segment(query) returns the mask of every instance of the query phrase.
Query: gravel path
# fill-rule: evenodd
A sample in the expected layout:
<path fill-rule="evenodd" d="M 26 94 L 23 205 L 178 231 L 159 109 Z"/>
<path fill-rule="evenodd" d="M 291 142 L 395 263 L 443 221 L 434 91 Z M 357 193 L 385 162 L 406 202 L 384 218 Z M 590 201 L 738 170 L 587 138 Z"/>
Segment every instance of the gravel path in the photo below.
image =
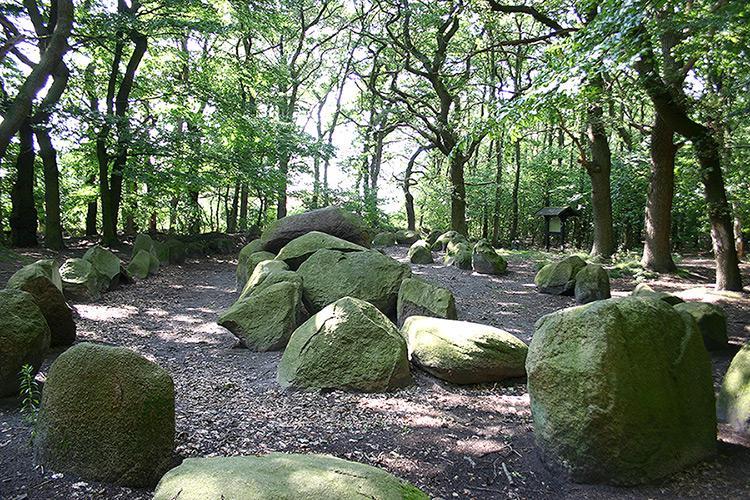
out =
<path fill-rule="evenodd" d="M 173 375 L 176 388 L 177 433 L 175 462 L 187 457 L 267 453 L 273 451 L 326 453 L 382 467 L 409 480 L 437 498 L 649 498 L 658 497 L 747 498 L 750 494 L 750 443 L 722 428 L 718 457 L 687 470 L 663 484 L 627 489 L 572 484 L 556 471 L 545 467 L 534 447 L 528 397 L 523 379 L 485 386 L 460 387 L 448 385 L 415 370 L 415 385 L 390 394 L 294 393 L 280 391 L 274 379 L 280 353 L 256 353 L 236 347 L 236 338 L 215 323 L 218 312 L 234 302 L 234 261 L 207 259 L 164 268 L 158 276 L 107 294 L 96 304 L 77 304 L 79 339 L 126 346 L 159 363 Z M 451 289 L 455 293 L 460 318 L 501 327 L 529 342 L 535 321 L 542 315 L 573 304 L 572 298 L 541 295 L 533 289 L 534 263 L 513 260 L 508 274 L 501 277 L 482 276 L 438 265 L 413 266 L 414 274 Z M 151 492 L 95 483 L 33 467 L 29 428 L 21 419 L 16 400 L 0 400 L 0 499 L 98 498 L 127 499 L 151 498 Z M 728 310 L 733 341 L 746 341 L 750 334 L 750 299 L 721 302 Z M 707 263 L 696 259 L 692 284 L 677 279 L 654 284 L 657 288 L 679 290 L 710 280 Z M 714 356 L 715 378 L 720 381 L 732 352 Z M 629 280 L 614 280 L 615 294 L 623 294 L 635 285 Z M 405 248 L 389 248 L 388 254 L 404 260 Z M 42 380 L 52 360 L 52 355 L 39 374 Z M 0 274 L 0 284 L 7 280 L 7 271 Z"/>

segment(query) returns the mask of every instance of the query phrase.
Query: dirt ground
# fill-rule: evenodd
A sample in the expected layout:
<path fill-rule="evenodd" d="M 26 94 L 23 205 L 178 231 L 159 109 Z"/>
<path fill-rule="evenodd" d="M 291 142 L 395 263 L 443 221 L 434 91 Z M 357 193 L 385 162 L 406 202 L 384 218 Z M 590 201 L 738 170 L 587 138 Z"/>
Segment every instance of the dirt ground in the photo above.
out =
<path fill-rule="evenodd" d="M 446 384 L 414 368 L 415 385 L 389 394 L 299 393 L 281 391 L 274 380 L 280 353 L 256 353 L 238 347 L 235 337 L 215 323 L 218 313 L 235 301 L 234 261 L 215 257 L 164 268 L 157 276 L 106 294 L 95 304 L 76 304 L 79 340 L 126 346 L 157 362 L 171 373 L 175 383 L 177 423 L 175 463 L 187 457 L 268 453 L 273 451 L 329 454 L 381 467 L 419 486 L 433 498 L 750 498 L 750 442 L 720 427 L 717 456 L 658 484 L 632 488 L 574 484 L 558 471 L 546 466 L 535 447 L 525 380 L 513 380 L 506 383 L 463 387 Z M 413 266 L 414 274 L 453 290 L 461 319 L 494 325 L 530 342 L 535 321 L 544 314 L 573 305 L 573 298 L 541 295 L 534 289 L 535 262 L 512 258 L 509 273 L 498 278 L 437 265 Z M 30 444 L 31 430 L 20 417 L 18 400 L 0 400 L 0 499 L 151 499 L 151 492 L 91 482 L 34 466 Z M 712 355 L 717 389 L 734 352 L 750 337 L 750 299 L 747 294 L 733 298 L 711 293 L 711 261 L 694 257 L 680 264 L 690 272 L 689 277 L 651 280 L 653 288 L 675 292 L 689 300 L 715 300 L 727 309 L 732 350 Z M 631 279 L 613 280 L 613 295 L 626 294 L 636 285 Z M 18 262 L 0 262 L 0 286 L 18 268 Z M 406 248 L 388 248 L 388 254 L 405 261 Z M 52 353 L 38 376 L 42 382 L 56 353 Z M 750 283 L 750 265 L 743 268 L 745 283 Z M 22 252 L 30 258 L 40 258 L 40 253 Z"/>

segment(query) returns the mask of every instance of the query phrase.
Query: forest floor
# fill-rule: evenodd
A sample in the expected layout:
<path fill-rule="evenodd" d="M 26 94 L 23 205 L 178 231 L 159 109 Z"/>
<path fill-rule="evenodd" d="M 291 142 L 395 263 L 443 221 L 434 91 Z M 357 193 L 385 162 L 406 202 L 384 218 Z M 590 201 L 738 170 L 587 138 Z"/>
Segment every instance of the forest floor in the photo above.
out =
<path fill-rule="evenodd" d="M 76 304 L 79 340 L 126 346 L 157 362 L 171 373 L 175 383 L 177 426 L 175 462 L 187 457 L 268 453 L 272 451 L 328 454 L 381 467 L 419 486 L 433 498 L 750 498 L 750 443 L 720 426 L 717 456 L 662 482 L 634 488 L 573 484 L 560 472 L 545 466 L 535 446 L 525 380 L 465 387 L 446 384 L 414 368 L 415 385 L 389 394 L 315 393 L 283 392 L 274 381 L 281 353 L 257 353 L 236 347 L 236 337 L 216 324 L 217 314 L 235 300 L 235 262 L 229 259 L 208 258 L 162 269 L 157 276 L 106 294 L 95 304 Z M 439 265 L 413 266 L 414 274 L 451 289 L 456 296 L 460 319 L 501 327 L 529 342 L 537 318 L 574 303 L 572 298 L 537 294 L 533 284 L 537 264 L 524 255 L 510 257 L 509 273 L 499 277 L 486 276 Z M 0 400 L 0 499 L 46 499 L 61 498 L 151 499 L 151 492 L 86 481 L 33 466 L 30 427 L 22 420 L 16 399 Z M 725 297 L 711 292 L 712 261 L 696 257 L 682 261 L 683 276 L 649 280 L 653 288 L 674 292 L 689 300 L 713 300 L 727 308 L 732 349 L 712 355 L 716 389 L 735 351 L 750 338 L 750 296 Z M 0 257 L 0 287 L 19 266 L 12 257 Z M 627 294 L 635 285 L 633 279 L 613 279 L 613 295 Z M 386 250 L 389 255 L 405 261 L 406 248 L 393 247 Z M 45 363 L 38 378 L 43 380 L 55 353 Z M 750 265 L 743 265 L 744 283 L 750 283 Z M 27 258 L 41 258 L 40 252 L 21 252 Z"/>

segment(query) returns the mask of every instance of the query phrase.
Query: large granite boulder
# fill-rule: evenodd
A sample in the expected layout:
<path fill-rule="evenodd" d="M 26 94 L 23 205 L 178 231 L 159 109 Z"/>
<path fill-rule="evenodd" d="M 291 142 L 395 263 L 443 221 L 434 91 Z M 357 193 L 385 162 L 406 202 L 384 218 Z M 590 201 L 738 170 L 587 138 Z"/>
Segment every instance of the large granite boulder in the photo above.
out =
<path fill-rule="evenodd" d="M 281 271 L 287 271 L 288 267 L 285 262 L 278 260 L 270 259 L 272 260 L 264 260 L 255 265 L 252 273 L 246 283 L 242 293 L 248 292 L 257 286 L 267 278 L 270 274 Z"/>
<path fill-rule="evenodd" d="M 433 230 L 428 232 L 423 232 L 424 238 L 427 242 L 432 248 L 434 246 L 438 239 L 443 233 L 442 231 L 437 230 Z"/>
<path fill-rule="evenodd" d="M 632 296 L 639 297 L 647 297 L 659 299 L 672 306 L 685 302 L 680 298 L 667 292 L 656 291 L 648 285 L 644 283 L 641 283 L 636 286 L 632 293 Z"/>
<path fill-rule="evenodd" d="M 57 346 L 70 345 L 76 340 L 76 326 L 71 309 L 68 305 L 62 291 L 62 280 L 56 263 L 51 260 L 41 260 L 25 266 L 18 271 L 8 280 L 7 288 L 26 291 L 33 296 L 51 330 L 51 346 Z"/>
<path fill-rule="evenodd" d="M 101 296 L 101 293 L 107 289 L 109 285 L 109 279 L 97 273 L 89 261 L 77 258 L 73 258 L 65 261 L 60 270 L 60 274 L 62 282 L 64 295 L 69 300 L 85 302 L 97 301 Z"/>
<path fill-rule="evenodd" d="M 238 338 L 242 345 L 252 350 L 262 352 L 280 350 L 284 349 L 294 330 L 301 324 L 304 317 L 304 310 L 301 299 L 301 286 L 287 281 L 277 283 L 255 293 L 248 294 L 245 298 L 241 298 L 220 316 L 218 324 L 226 328 Z"/>
<path fill-rule="evenodd" d="M 372 247 L 380 247 L 395 246 L 397 243 L 396 239 L 396 235 L 392 232 L 381 232 L 374 237 L 372 241 Z"/>
<path fill-rule="evenodd" d="M 483 274 L 499 275 L 505 273 L 507 269 L 507 263 L 505 259 L 497 253 L 490 243 L 486 240 L 481 240 L 474 245 L 472 253 L 472 268 L 475 272 Z"/>
<path fill-rule="evenodd" d="M 182 264 L 185 262 L 187 251 L 185 243 L 176 239 L 169 239 L 164 242 L 164 246 L 167 250 L 168 256 L 168 262 L 171 264 Z"/>
<path fill-rule="evenodd" d="M 357 498 L 377 500 L 428 500 L 428 496 L 415 487 L 378 468 L 325 455 L 310 455 L 273 453 L 265 456 L 245 456 L 198 458 L 189 458 L 164 476 L 155 490 L 154 500 L 269 500 L 273 499 L 296 500 L 324 499 L 329 500 L 349 500 Z"/>
<path fill-rule="evenodd" d="M 150 235 L 143 233 L 137 235 L 134 241 L 131 254 L 131 258 L 137 255 L 139 251 L 144 250 L 150 253 L 156 254 L 155 242 Z"/>
<path fill-rule="evenodd" d="M 408 253 L 408 258 L 412 264 L 431 264 L 434 262 L 430 246 L 425 240 L 418 240 L 410 246 Z"/>
<path fill-rule="evenodd" d="M 428 316 L 449 319 L 457 319 L 457 315 L 454 296 L 449 290 L 417 278 L 407 278 L 402 281 L 399 289 L 397 305 L 397 323 L 400 327 L 409 316 Z"/>
<path fill-rule="evenodd" d="M 303 280 L 303 299 L 309 312 L 314 313 L 343 297 L 352 297 L 368 301 L 391 318 L 395 318 L 398 291 L 402 281 L 411 275 L 410 267 L 376 251 L 352 252 L 347 253 L 324 249 L 315 253 L 299 267 L 298 272 Z"/>
<path fill-rule="evenodd" d="M 579 257 L 574 255 L 565 258 L 558 262 L 547 264 L 539 271 L 535 277 L 535 283 L 538 289 L 542 293 L 556 295 L 573 295 L 575 288 L 575 278 L 578 272 L 586 266 L 586 262 Z"/>
<path fill-rule="evenodd" d="M 750 434 L 750 344 L 746 344 L 734 357 L 724 378 L 718 400 L 717 409 L 717 416 L 719 421 L 729 424 L 732 428 L 741 433 Z"/>
<path fill-rule="evenodd" d="M 242 290 L 245 286 L 249 278 L 252 274 L 256 266 L 261 262 L 274 259 L 275 255 L 269 252 L 263 251 L 245 254 L 240 253 L 240 255 L 236 272 L 236 284 L 238 290 Z"/>
<path fill-rule="evenodd" d="M 312 231 L 291 241 L 284 246 L 279 252 L 275 259 L 286 262 L 290 269 L 295 270 L 306 260 L 313 254 L 319 250 L 324 249 L 335 250 L 343 252 L 363 251 L 367 250 L 367 248 L 328 234 L 317 231 Z"/>
<path fill-rule="evenodd" d="M 109 288 L 116 286 L 120 283 L 119 278 L 122 266 L 122 261 L 112 252 L 96 244 L 85 252 L 83 259 L 89 262 L 97 273 L 107 279 Z"/>
<path fill-rule="evenodd" d="M 433 245 L 433 250 L 441 250 L 446 251 L 448 244 L 452 242 L 456 243 L 463 242 L 468 244 L 466 237 L 456 231 L 451 230 L 444 233 L 439 236 L 435 241 Z"/>
<path fill-rule="evenodd" d="M 574 293 L 577 304 L 584 304 L 598 300 L 603 300 L 611 297 L 609 276 L 607 272 L 601 265 L 595 264 L 587 264 L 581 268 L 575 276 L 575 284 Z"/>
<path fill-rule="evenodd" d="M 363 222 L 358 216 L 339 207 L 332 206 L 294 215 L 288 216 L 274 222 L 267 230 L 262 237 L 265 250 L 276 253 L 289 242 L 311 231 L 319 231 L 351 242 L 369 248 L 370 244 L 370 238 Z"/>
<path fill-rule="evenodd" d="M 398 244 L 403 245 L 410 245 L 414 243 L 420 239 L 419 235 L 416 231 L 410 230 L 399 230 L 395 233 L 395 237 Z"/>
<path fill-rule="evenodd" d="M 85 343 L 81 343 L 65 351 L 52 365 L 44 387 L 34 443 L 35 461 L 54 471 L 73 473 L 87 480 L 109 482 L 126 486 L 141 487 L 153 486 L 172 464 L 175 430 L 175 406 L 173 382 L 169 374 L 157 365 L 129 349 Z"/>
<path fill-rule="evenodd" d="M 51 334 L 47 323 L 33 295 L 22 290 L 8 289 L 0 291 L 0 397 L 16 395 L 19 390 L 19 377 L 21 369 L 24 365 L 31 365 L 35 374 L 43 361 L 50 344 Z"/>
<path fill-rule="evenodd" d="M 454 266 L 464 270 L 472 270 L 472 251 L 467 243 L 462 241 L 457 243 L 452 242 L 448 244 L 444 258 L 444 265 L 449 266 Z"/>
<path fill-rule="evenodd" d="M 537 443 L 550 461 L 560 464 L 578 482 L 630 485 L 648 482 L 667 476 L 714 453 L 716 441 L 716 420 L 711 363 L 694 320 L 660 300 L 652 298 L 628 297 L 600 301 L 555 312 L 538 320 L 526 363 L 531 407 Z"/>
<path fill-rule="evenodd" d="M 242 291 L 238 300 L 242 299 L 251 295 L 259 292 L 273 285 L 284 282 L 288 282 L 298 286 L 302 291 L 302 278 L 297 272 L 281 269 L 283 270 L 271 270 L 271 272 L 265 273 L 260 277 L 260 281 L 252 284 L 248 283 Z"/>
<path fill-rule="evenodd" d="M 278 368 L 278 380 L 282 387 L 306 390 L 319 390 L 338 389 L 368 392 L 382 392 L 407 385 L 411 382 L 406 343 L 391 321 L 370 303 L 351 297 L 344 297 L 331 304 L 302 324 L 291 336 Z"/>
<path fill-rule="evenodd" d="M 407 342 L 410 360 L 436 377 L 457 384 L 469 384 L 499 381 L 508 378 L 525 376 L 524 366 L 528 350 L 525 343 L 506 331 L 480 324 L 421 316 L 412 316 L 405 321 L 401 331 Z"/>
<path fill-rule="evenodd" d="M 676 310 L 688 313 L 695 319 L 701 333 L 706 350 L 712 351 L 728 348 L 727 321 L 726 314 L 722 308 L 714 304 L 698 302 L 686 302 L 673 305 Z"/>
<path fill-rule="evenodd" d="M 140 250 L 131 260 L 127 268 L 128 273 L 133 276 L 140 279 L 144 279 L 148 277 L 151 264 L 151 254 L 146 250 Z"/>

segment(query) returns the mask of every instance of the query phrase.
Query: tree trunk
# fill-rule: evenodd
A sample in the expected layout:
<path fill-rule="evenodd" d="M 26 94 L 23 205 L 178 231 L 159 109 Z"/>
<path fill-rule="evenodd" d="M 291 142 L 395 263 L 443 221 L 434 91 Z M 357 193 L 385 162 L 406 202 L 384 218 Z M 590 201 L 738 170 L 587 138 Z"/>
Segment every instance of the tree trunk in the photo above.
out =
<path fill-rule="evenodd" d="M 43 161 L 45 196 L 45 238 L 44 243 L 47 248 L 58 251 L 64 248 L 61 219 L 60 204 L 59 172 L 57 162 L 57 156 L 47 128 L 43 126 L 36 130 L 35 134 L 39 147 L 40 155 Z"/>
<path fill-rule="evenodd" d="M 519 203 L 518 199 L 520 182 L 521 166 L 521 145 L 520 140 L 517 140 L 514 145 L 515 167 L 514 181 L 511 200 L 512 207 L 511 220 L 511 224 L 509 236 L 509 242 L 511 246 L 513 246 L 517 237 L 519 218 Z"/>
<path fill-rule="evenodd" d="M 237 230 L 237 222 L 239 203 L 240 183 L 239 178 L 235 183 L 232 199 L 231 207 L 229 211 L 227 222 L 227 233 L 235 233 Z"/>
<path fill-rule="evenodd" d="M 87 208 L 85 232 L 86 236 L 97 236 L 97 220 L 98 202 L 96 197 L 93 200 L 88 202 Z M 88 184 L 94 188 L 96 187 L 96 176 L 92 174 L 87 181 Z"/>
<path fill-rule="evenodd" d="M 591 255 L 608 259 L 615 251 L 611 195 L 611 153 L 604 123 L 603 110 L 600 104 L 595 100 L 588 109 L 588 126 L 587 133 L 591 151 L 591 157 L 585 166 L 591 179 L 592 189 L 592 205 L 594 221 L 594 238 Z M 600 92 L 603 85 L 601 77 L 597 77 L 592 85 Z"/>
<path fill-rule="evenodd" d="M 34 163 L 35 159 L 34 138 L 34 133 L 28 122 L 24 122 L 19 129 L 19 152 L 16 162 L 17 177 L 11 192 L 12 209 L 10 218 L 11 238 L 11 245 L 15 247 L 33 247 L 38 245 L 37 234 L 38 219 L 34 199 Z"/>
<path fill-rule="evenodd" d="M 670 241 L 671 229 L 671 216 L 674 188 L 674 166 L 676 154 L 678 149 L 674 143 L 674 132 L 657 113 L 651 135 L 651 175 L 645 217 L 645 242 L 641 264 L 646 268 L 658 272 L 673 272 L 677 270 L 672 258 Z"/>
<path fill-rule="evenodd" d="M 192 190 L 188 192 L 190 204 L 190 211 L 188 228 L 189 234 L 200 234 L 201 230 L 202 209 L 199 202 L 199 191 L 194 191 Z"/>
<path fill-rule="evenodd" d="M 493 246 L 498 246 L 500 233 L 500 216 L 501 206 L 502 184 L 503 165 L 504 143 L 504 135 L 501 136 L 497 143 L 495 155 L 496 159 L 495 189 L 494 196 L 494 204 L 492 228 L 492 242 Z"/>
<path fill-rule="evenodd" d="M 737 208 L 735 206 L 734 215 L 735 213 L 734 222 L 735 246 L 736 251 L 738 260 L 741 261 L 745 256 L 745 247 L 742 230 L 742 225 Z"/>
<path fill-rule="evenodd" d="M 450 177 L 452 189 L 451 194 L 451 229 L 468 237 L 468 230 L 466 218 L 466 196 L 464 176 L 464 167 L 466 160 L 459 152 L 450 159 Z"/>
<path fill-rule="evenodd" d="M 279 161 L 279 168 L 281 176 L 281 183 L 278 189 L 277 200 L 277 219 L 281 219 L 287 215 L 287 180 L 289 159 L 288 154 L 284 153 Z"/>
<path fill-rule="evenodd" d="M 247 220 L 248 208 L 248 194 L 249 189 L 247 183 L 242 183 L 240 193 L 239 220 L 239 227 L 240 231 L 246 231 L 248 228 Z"/>

